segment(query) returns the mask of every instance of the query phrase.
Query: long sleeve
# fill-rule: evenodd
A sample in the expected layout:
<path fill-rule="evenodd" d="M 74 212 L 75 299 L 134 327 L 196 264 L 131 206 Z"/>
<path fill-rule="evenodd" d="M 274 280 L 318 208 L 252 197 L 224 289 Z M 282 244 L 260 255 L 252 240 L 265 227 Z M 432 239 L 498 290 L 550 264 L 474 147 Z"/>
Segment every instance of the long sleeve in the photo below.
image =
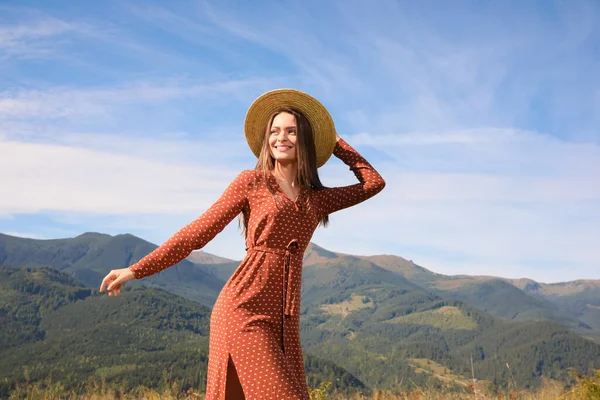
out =
<path fill-rule="evenodd" d="M 323 216 L 334 212 L 357 204 L 379 193 L 385 186 L 385 182 L 381 175 L 372 167 L 368 161 L 346 142 L 340 138 L 336 143 L 333 154 L 347 165 L 357 178 L 359 183 L 352 185 L 340 187 L 327 188 L 314 192 L 314 198 L 316 203 L 320 209 Z"/>
<path fill-rule="evenodd" d="M 137 279 L 157 273 L 179 262 L 189 255 L 192 251 L 203 247 L 228 225 L 231 220 L 247 206 L 247 194 L 255 175 L 254 170 L 245 170 L 240 173 L 229 185 L 217 201 L 210 206 L 201 216 L 178 231 L 163 244 L 147 255 L 138 262 L 128 267 Z"/>

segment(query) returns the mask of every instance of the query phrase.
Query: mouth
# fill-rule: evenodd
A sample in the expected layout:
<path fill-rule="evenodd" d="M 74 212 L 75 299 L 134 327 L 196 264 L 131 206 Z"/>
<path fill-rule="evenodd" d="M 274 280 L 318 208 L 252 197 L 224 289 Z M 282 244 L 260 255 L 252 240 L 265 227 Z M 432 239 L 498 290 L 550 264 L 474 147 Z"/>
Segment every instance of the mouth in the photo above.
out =
<path fill-rule="evenodd" d="M 282 152 L 286 152 L 293 148 L 291 147 L 293 146 L 278 145 L 280 146 L 273 146 L 276 150 Z"/>

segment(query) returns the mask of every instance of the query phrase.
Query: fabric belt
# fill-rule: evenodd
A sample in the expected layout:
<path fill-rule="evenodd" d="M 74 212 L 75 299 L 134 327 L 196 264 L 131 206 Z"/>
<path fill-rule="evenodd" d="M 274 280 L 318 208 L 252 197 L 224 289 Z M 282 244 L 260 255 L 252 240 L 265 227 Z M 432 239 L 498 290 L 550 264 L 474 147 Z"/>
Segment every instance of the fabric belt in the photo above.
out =
<path fill-rule="evenodd" d="M 294 285 L 296 273 L 291 267 L 291 256 L 297 252 L 299 246 L 297 239 L 292 239 L 285 248 L 277 248 L 265 246 L 257 246 L 247 247 L 245 251 L 259 251 L 281 255 L 285 256 L 284 261 L 282 280 L 282 348 L 285 352 L 284 348 L 285 328 L 285 319 L 288 318 L 294 314 L 296 310 L 296 300 L 299 295 L 295 289 L 296 286 Z"/>

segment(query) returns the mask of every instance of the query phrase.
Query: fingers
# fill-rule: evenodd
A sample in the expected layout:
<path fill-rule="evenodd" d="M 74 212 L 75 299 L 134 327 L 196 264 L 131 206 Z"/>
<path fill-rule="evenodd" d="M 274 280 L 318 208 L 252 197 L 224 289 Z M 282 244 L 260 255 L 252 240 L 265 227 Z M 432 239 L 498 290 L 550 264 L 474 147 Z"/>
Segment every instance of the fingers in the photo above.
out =
<path fill-rule="evenodd" d="M 111 283 L 117 277 L 115 272 L 113 271 L 111 271 L 103 280 L 100 287 L 100 292 L 103 292 L 107 285 Z"/>
<path fill-rule="evenodd" d="M 107 288 L 108 294 L 110 296 L 114 296 L 118 295 L 121 291 L 122 285 L 120 284 L 116 285 L 112 285 Z"/>
<path fill-rule="evenodd" d="M 119 294 L 120 294 L 122 286 L 123 285 L 119 285 L 119 286 L 112 288 L 114 289 L 109 289 L 108 292 L 109 296 L 115 296 Z"/>
<path fill-rule="evenodd" d="M 100 287 L 100 292 L 102 292 L 106 289 L 109 296 L 114 296 L 118 295 L 121 291 L 122 285 L 123 283 L 122 274 L 119 274 L 118 271 L 111 271 L 103 280 Z"/>
<path fill-rule="evenodd" d="M 108 286 L 107 289 L 109 292 L 114 292 L 117 288 L 120 292 L 120 290 L 122 283 L 120 278 L 117 278 L 111 282 Z"/>

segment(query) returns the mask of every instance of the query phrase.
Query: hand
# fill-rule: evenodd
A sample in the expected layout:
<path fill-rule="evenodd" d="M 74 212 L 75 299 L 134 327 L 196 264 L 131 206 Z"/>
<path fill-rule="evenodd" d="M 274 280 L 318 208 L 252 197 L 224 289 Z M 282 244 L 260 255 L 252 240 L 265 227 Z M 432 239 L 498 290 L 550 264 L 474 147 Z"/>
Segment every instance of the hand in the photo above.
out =
<path fill-rule="evenodd" d="M 100 292 L 103 292 L 105 288 L 107 289 L 109 296 L 116 296 L 121 292 L 122 284 L 128 281 L 135 279 L 133 272 L 128 268 L 122 268 L 124 269 L 111 270 L 107 276 L 103 280 L 100 287 Z"/>
<path fill-rule="evenodd" d="M 337 133 L 336 131 L 336 142 L 339 141 L 340 137 Z"/>

